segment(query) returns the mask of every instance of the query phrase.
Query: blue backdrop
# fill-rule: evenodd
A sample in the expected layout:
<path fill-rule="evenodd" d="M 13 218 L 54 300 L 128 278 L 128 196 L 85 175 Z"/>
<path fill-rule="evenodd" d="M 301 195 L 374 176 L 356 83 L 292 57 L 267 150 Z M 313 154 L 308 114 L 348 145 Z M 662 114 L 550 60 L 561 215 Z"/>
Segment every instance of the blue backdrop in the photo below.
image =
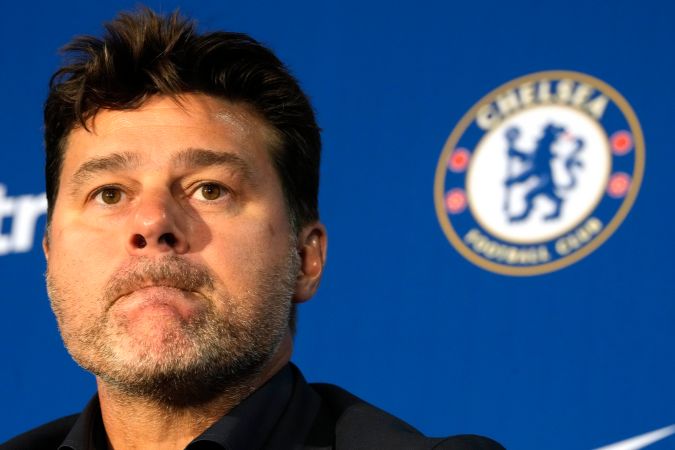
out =
<path fill-rule="evenodd" d="M 675 7 L 665 2 L 510 1 L 456 2 L 248 2 L 210 1 L 197 4 L 167 0 L 147 4 L 165 12 L 178 7 L 199 20 L 201 28 L 243 31 L 270 45 L 294 72 L 314 102 L 325 141 L 320 199 L 322 218 L 329 230 L 328 268 L 319 294 L 301 308 L 294 360 L 310 380 L 332 382 L 401 417 L 428 434 L 480 433 L 493 437 L 511 449 L 592 449 L 675 423 L 675 314 L 673 214 L 675 155 L 672 136 Z M 464 114 L 485 94 L 516 77 L 544 70 L 576 70 L 600 79 L 617 89 L 634 108 L 645 135 L 647 164 L 639 196 L 618 230 L 593 253 L 568 267 L 543 275 L 519 277 L 494 274 L 469 262 L 449 243 L 436 215 L 433 190 L 436 167 L 447 138 Z M 49 76 L 60 63 L 56 50 L 76 34 L 100 34 L 102 22 L 136 2 L 30 2 L 4 3 L 0 29 L 0 82 L 3 104 L 0 114 L 0 269 L 1 296 L 0 345 L 0 441 L 53 418 L 79 411 L 95 390 L 93 377 L 79 369 L 64 350 L 44 292 L 44 263 L 39 244 L 45 217 L 38 217 L 33 238 L 32 211 L 40 211 L 44 189 L 41 109 Z M 650 446 L 655 449 L 675 448 L 675 436 Z"/>

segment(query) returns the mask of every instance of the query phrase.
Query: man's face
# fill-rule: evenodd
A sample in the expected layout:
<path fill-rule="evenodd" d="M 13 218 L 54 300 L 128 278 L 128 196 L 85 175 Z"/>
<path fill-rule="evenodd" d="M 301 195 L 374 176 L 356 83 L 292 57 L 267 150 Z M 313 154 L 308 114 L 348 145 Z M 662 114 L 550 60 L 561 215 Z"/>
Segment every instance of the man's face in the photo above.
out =
<path fill-rule="evenodd" d="M 135 394 L 173 396 L 187 395 L 180 389 L 219 389 L 208 385 L 208 377 L 223 380 L 252 375 L 270 358 L 287 332 L 288 316 L 301 264 L 297 246 L 290 227 L 281 186 L 269 154 L 275 138 L 270 127 L 246 107 L 203 95 L 187 94 L 177 104 L 172 98 L 154 97 L 134 111 L 100 111 L 90 123 L 88 131 L 78 126 L 68 136 L 59 190 L 45 246 L 48 258 L 48 290 L 65 344 L 76 361 L 108 383 Z M 185 379 L 196 379 L 194 387 L 185 388 Z"/>

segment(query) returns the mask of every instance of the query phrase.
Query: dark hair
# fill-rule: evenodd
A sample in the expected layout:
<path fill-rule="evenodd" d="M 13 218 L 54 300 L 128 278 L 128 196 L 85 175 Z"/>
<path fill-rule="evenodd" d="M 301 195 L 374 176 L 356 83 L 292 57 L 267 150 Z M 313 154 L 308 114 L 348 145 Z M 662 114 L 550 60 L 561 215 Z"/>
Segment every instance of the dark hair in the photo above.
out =
<path fill-rule="evenodd" d="M 152 95 L 166 95 L 175 97 L 188 92 L 203 93 L 234 102 L 244 102 L 252 106 L 278 134 L 280 144 L 271 149 L 271 156 L 282 185 L 292 227 L 296 231 L 305 224 L 318 219 L 318 190 L 321 141 L 313 110 L 308 99 L 282 62 L 268 49 L 245 34 L 228 32 L 198 33 L 194 22 L 184 18 L 177 11 L 162 17 L 146 7 L 134 13 L 122 13 L 106 25 L 103 39 L 89 36 L 75 37 L 63 50 L 68 59 L 65 65 L 55 72 L 51 79 L 49 94 L 44 107 L 46 162 L 45 172 L 49 222 L 56 201 L 67 136 L 74 127 L 83 125 L 101 109 L 125 110 L 138 108 Z"/>

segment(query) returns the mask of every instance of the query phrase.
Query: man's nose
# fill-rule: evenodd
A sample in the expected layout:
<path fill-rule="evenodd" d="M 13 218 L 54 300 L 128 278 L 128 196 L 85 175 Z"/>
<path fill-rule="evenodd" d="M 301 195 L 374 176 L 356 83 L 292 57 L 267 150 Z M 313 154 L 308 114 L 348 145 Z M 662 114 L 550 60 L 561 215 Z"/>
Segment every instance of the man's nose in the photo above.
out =
<path fill-rule="evenodd" d="M 189 243 L 187 239 L 186 224 L 186 216 L 170 192 L 142 195 L 130 219 L 127 247 L 130 254 L 139 255 L 149 255 L 153 253 L 168 253 L 183 254 L 189 251 Z"/>

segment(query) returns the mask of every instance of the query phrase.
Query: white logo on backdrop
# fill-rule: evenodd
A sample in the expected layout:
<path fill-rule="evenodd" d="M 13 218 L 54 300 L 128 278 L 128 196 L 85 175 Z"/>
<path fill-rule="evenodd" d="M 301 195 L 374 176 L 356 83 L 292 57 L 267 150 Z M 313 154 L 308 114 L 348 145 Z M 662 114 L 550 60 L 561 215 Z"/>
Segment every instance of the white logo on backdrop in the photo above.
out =
<path fill-rule="evenodd" d="M 36 226 L 39 219 L 47 210 L 47 200 L 45 194 L 28 194 L 11 197 L 7 195 L 7 187 L 0 183 L 0 256 L 15 253 L 24 253 L 32 250 L 35 243 Z"/>
<path fill-rule="evenodd" d="M 596 450 L 639 450 L 647 447 L 657 442 L 667 438 L 675 434 L 675 425 L 672 425 L 637 436 L 612 444 L 595 449 Z"/>

